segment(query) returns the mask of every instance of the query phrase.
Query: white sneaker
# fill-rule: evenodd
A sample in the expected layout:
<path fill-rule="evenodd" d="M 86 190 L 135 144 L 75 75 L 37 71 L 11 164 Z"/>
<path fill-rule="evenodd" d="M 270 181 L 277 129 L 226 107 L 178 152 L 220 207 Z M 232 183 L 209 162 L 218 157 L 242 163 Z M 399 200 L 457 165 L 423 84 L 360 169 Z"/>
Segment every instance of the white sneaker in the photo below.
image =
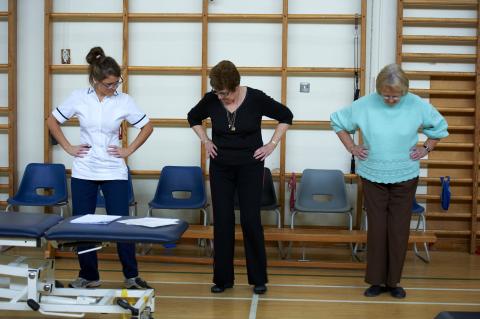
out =
<path fill-rule="evenodd" d="M 91 281 L 80 277 L 79 276 L 76 280 L 70 283 L 69 282 L 69 287 L 72 288 L 93 288 L 97 287 L 101 285 L 101 282 L 98 280 Z"/>

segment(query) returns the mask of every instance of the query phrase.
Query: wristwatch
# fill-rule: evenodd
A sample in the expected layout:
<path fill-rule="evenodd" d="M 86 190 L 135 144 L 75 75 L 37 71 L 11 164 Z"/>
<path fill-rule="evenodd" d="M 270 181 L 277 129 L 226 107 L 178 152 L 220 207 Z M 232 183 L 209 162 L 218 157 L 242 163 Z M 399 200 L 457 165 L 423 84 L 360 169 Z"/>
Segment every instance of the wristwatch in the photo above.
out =
<path fill-rule="evenodd" d="M 426 152 L 430 153 L 432 149 L 425 143 L 424 145 L 423 143 L 423 147 L 428 151 Z"/>

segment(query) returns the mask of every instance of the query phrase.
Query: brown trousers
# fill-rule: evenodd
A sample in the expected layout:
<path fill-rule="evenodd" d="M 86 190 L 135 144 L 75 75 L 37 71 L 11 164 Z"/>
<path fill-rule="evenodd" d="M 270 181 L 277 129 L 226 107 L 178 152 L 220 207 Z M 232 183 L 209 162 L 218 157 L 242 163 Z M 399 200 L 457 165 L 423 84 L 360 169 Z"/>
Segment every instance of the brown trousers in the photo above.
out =
<path fill-rule="evenodd" d="M 365 278 L 366 282 L 372 285 L 386 285 L 395 288 L 400 281 L 408 244 L 411 216 L 412 205 L 416 190 L 419 177 L 403 182 L 391 184 L 376 183 L 362 178 L 365 202 L 365 206 L 367 213 L 368 224 L 367 245 L 367 266 Z"/>

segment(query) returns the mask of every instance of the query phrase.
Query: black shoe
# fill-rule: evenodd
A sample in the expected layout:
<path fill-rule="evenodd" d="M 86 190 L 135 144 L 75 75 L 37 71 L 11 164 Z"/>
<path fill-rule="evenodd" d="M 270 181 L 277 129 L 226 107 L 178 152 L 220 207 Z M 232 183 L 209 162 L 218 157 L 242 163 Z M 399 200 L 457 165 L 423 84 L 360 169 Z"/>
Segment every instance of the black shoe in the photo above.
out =
<path fill-rule="evenodd" d="M 404 289 L 402 287 L 398 286 L 396 287 L 389 287 L 390 293 L 392 297 L 402 299 L 406 297 L 406 293 Z"/>
<path fill-rule="evenodd" d="M 369 297 L 375 297 L 381 294 L 382 293 L 387 291 L 386 288 L 379 285 L 373 285 L 364 291 L 364 296 Z"/>
<path fill-rule="evenodd" d="M 264 285 L 255 285 L 253 289 L 254 293 L 257 294 L 263 294 L 267 291 L 267 287 Z"/>
<path fill-rule="evenodd" d="M 225 291 L 225 289 L 232 288 L 233 286 L 233 284 L 229 284 L 221 285 L 215 284 L 215 285 L 211 287 L 211 292 L 214 293 L 221 293 Z"/>

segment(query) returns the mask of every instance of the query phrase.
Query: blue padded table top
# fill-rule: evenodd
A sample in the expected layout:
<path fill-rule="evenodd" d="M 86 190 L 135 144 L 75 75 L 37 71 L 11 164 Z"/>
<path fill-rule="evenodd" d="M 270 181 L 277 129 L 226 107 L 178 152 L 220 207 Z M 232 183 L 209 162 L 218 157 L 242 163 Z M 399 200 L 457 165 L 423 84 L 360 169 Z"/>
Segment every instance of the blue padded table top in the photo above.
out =
<path fill-rule="evenodd" d="M 107 242 L 153 243 L 172 243 L 178 241 L 188 227 L 188 223 L 181 219 L 178 224 L 151 228 L 142 226 L 130 225 L 126 225 L 116 221 L 135 218 L 141 218 L 139 217 L 126 216 L 107 224 L 81 224 L 71 223 L 70 221 L 80 216 L 68 217 L 61 223 L 51 228 L 45 233 L 45 237 L 49 240 L 66 241 Z"/>
<path fill-rule="evenodd" d="M 41 238 L 44 234 L 46 230 L 59 223 L 63 218 L 57 215 L 52 214 L 34 213 L 10 212 L 0 212 L 0 237 L 6 237 Z"/>

